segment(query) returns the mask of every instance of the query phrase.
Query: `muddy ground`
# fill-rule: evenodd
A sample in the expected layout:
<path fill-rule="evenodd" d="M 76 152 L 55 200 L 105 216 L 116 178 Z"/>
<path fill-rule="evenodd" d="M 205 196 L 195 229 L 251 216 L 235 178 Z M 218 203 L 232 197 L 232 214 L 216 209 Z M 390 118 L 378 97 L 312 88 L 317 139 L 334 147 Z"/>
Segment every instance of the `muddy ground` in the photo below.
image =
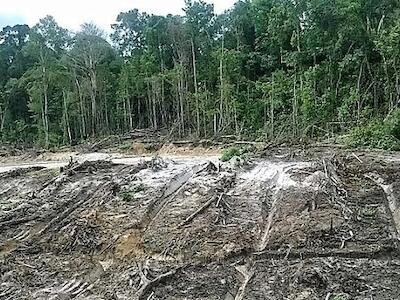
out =
<path fill-rule="evenodd" d="M 245 161 L 235 158 L 226 163 L 220 162 L 217 156 L 131 156 L 112 154 L 63 155 L 54 160 L 2 158 L 0 168 L 0 299 L 221 299 L 225 300 L 256 299 L 320 299 L 333 300 L 356 299 L 400 299 L 400 260 L 399 256 L 400 204 L 400 155 L 384 153 L 353 152 L 329 148 L 317 149 L 267 149 L 258 156 Z"/>

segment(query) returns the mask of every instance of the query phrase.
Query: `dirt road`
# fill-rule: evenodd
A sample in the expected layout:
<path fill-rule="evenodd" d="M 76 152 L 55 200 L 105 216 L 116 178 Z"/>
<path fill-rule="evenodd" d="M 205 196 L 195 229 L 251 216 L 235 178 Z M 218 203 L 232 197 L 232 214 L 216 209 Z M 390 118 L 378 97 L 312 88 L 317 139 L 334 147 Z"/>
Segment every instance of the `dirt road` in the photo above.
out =
<path fill-rule="evenodd" d="M 236 159 L 224 164 L 215 156 L 178 157 L 129 157 L 119 154 L 91 154 L 70 156 L 66 155 L 57 160 L 16 163 L 14 159 L 0 167 L 0 299 L 294 299 L 400 299 L 400 263 L 398 246 L 400 225 L 399 197 L 400 189 L 400 161 L 394 156 L 327 150 L 311 154 L 302 150 L 283 150 L 245 162 Z"/>

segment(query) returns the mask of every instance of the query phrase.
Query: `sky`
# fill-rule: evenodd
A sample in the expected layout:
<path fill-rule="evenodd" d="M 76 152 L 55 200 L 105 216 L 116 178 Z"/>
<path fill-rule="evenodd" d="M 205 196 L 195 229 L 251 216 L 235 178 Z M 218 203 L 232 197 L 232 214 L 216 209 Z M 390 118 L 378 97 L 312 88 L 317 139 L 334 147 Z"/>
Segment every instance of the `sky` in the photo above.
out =
<path fill-rule="evenodd" d="M 117 15 L 121 12 L 136 8 L 142 11 L 154 14 L 166 15 L 170 13 L 173 14 L 182 14 L 182 9 L 184 5 L 184 0 L 6 0 L 0 0 L 0 11 L 0 28 L 8 25 L 12 25 L 24 23 L 32 26 L 37 23 L 39 19 L 47 15 L 52 15 L 60 25 L 71 30 L 78 30 L 81 24 L 85 22 L 93 22 L 106 31 L 110 31 L 110 24 L 114 23 Z M 232 7 L 236 0 L 204 0 L 214 4 L 216 12 L 220 13 Z"/>

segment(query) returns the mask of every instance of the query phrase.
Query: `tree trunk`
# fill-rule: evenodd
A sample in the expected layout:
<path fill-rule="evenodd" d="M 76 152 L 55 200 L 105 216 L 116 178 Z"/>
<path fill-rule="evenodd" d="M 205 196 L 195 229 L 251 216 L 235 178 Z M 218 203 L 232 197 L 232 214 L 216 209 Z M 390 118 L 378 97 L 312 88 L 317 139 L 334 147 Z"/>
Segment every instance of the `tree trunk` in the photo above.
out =
<path fill-rule="evenodd" d="M 90 70 L 90 79 L 91 87 L 90 92 L 91 102 L 92 122 L 92 134 L 94 137 L 97 132 L 97 105 L 96 101 L 97 87 L 97 81 L 96 74 L 94 70 Z"/>
<path fill-rule="evenodd" d="M 124 118 L 122 119 L 124 119 L 124 123 L 123 130 L 124 131 L 126 130 L 128 126 L 127 127 L 128 122 L 128 118 L 127 107 L 126 100 L 124 100 L 123 103 Z"/>
<path fill-rule="evenodd" d="M 193 37 L 191 40 L 192 56 L 193 70 L 194 86 L 196 107 L 196 111 L 197 129 L 197 134 L 199 137 L 200 133 L 200 111 L 199 107 L 198 90 L 197 74 L 196 57 L 195 51 Z"/>
<path fill-rule="evenodd" d="M 64 120 L 65 133 L 68 138 L 69 145 L 73 144 L 72 143 L 72 137 L 70 125 L 69 120 L 68 109 L 67 107 L 66 94 L 64 89 L 62 92 L 63 96 L 63 98 Z"/>
<path fill-rule="evenodd" d="M 275 119 L 274 110 L 274 76 L 272 76 L 272 90 L 270 94 L 270 131 L 271 139 L 274 139 L 274 128 L 275 124 L 274 123 Z"/>
<path fill-rule="evenodd" d="M 162 47 L 159 43 L 160 60 L 161 64 L 161 102 L 160 106 L 161 114 L 161 123 L 166 127 L 168 127 L 168 122 L 166 114 L 165 105 L 166 107 L 165 100 L 165 80 L 164 76 L 165 72 L 164 59 Z"/>
<path fill-rule="evenodd" d="M 363 63 L 361 63 L 359 71 L 359 74 L 357 84 L 357 123 L 359 123 L 360 119 L 361 111 L 362 107 L 361 100 L 361 84 L 363 69 Z"/>
<path fill-rule="evenodd" d="M 132 130 L 133 128 L 133 118 L 132 113 L 131 102 L 129 96 L 128 96 L 126 100 L 127 104 L 127 109 L 129 120 L 129 130 Z"/>
<path fill-rule="evenodd" d="M 206 96 L 205 103 L 203 100 L 203 121 L 204 137 L 207 137 L 207 130 L 206 113 L 206 103 L 208 103 L 208 97 L 207 82 L 205 82 L 205 98 Z"/>
<path fill-rule="evenodd" d="M 47 83 L 44 83 L 43 87 L 44 103 L 44 122 L 45 140 L 45 148 L 48 148 L 49 144 L 49 130 L 48 111 L 48 88 Z M 43 74 L 45 74 L 45 68 L 43 68 Z"/>
<path fill-rule="evenodd" d="M 180 75 L 178 89 L 179 93 L 179 97 L 180 115 L 180 119 L 182 130 L 182 134 L 185 135 L 185 127 L 184 108 L 184 80 L 183 67 L 183 63 L 181 60 L 180 71 Z"/>
<path fill-rule="evenodd" d="M 154 127 L 152 115 L 151 103 L 152 101 L 152 92 L 150 86 L 150 81 L 149 83 L 150 78 L 148 78 L 146 84 L 147 82 L 147 109 L 146 107 L 148 122 L 153 127 Z"/>
<path fill-rule="evenodd" d="M 4 108 L 2 111 L 0 109 L 0 133 L 2 133 L 4 131 L 5 123 L 7 108 L 6 104 Z"/>
<path fill-rule="evenodd" d="M 109 116 L 108 112 L 107 97 L 107 91 L 105 87 L 104 96 L 104 117 L 105 127 L 108 133 L 110 134 L 111 130 L 110 131 Z"/>
<path fill-rule="evenodd" d="M 298 108 L 297 89 L 297 71 L 296 69 L 294 77 L 293 92 L 293 105 L 292 110 L 293 132 L 293 136 L 296 137 L 297 135 L 297 130 Z"/>
<path fill-rule="evenodd" d="M 156 131 L 158 129 L 157 114 L 156 104 L 156 100 L 158 95 L 158 89 L 157 78 L 155 77 L 153 78 L 152 87 L 152 105 L 153 123 L 153 127 Z"/>
<path fill-rule="evenodd" d="M 237 135 L 239 134 L 238 117 L 236 101 L 233 101 L 234 113 L 235 130 L 235 134 Z M 240 83 L 239 79 L 238 78 L 236 89 L 236 99 L 239 99 Z"/>
<path fill-rule="evenodd" d="M 224 100 L 224 84 L 223 71 L 223 67 L 224 47 L 224 36 L 222 39 L 221 53 L 220 62 L 220 106 L 219 108 L 220 112 L 219 126 L 218 131 L 219 132 L 221 131 L 224 124 L 223 104 Z"/>
<path fill-rule="evenodd" d="M 79 101 L 80 114 L 81 126 L 80 125 L 81 136 L 82 138 L 86 138 L 87 136 L 86 126 L 85 111 L 84 103 L 82 94 L 80 84 L 76 75 L 77 74 L 74 74 L 76 87 L 77 89 Z"/>

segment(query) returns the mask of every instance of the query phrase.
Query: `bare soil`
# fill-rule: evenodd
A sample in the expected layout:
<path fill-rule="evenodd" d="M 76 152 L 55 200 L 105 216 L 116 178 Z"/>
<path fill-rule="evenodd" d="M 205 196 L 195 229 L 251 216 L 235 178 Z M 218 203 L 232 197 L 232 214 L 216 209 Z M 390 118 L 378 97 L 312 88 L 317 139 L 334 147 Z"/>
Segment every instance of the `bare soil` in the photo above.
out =
<path fill-rule="evenodd" d="M 3 157 L 0 166 L 0 299 L 217 299 L 230 300 L 253 299 L 324 299 L 329 300 L 360 299 L 400 299 L 400 268 L 399 245 L 400 217 L 400 156 L 392 153 L 374 152 L 354 152 L 328 148 L 292 149 L 265 148 L 258 157 L 246 161 L 235 158 L 226 163 L 219 162 L 216 150 L 184 152 L 189 156 L 170 156 L 163 147 L 162 156 L 129 156 L 116 153 L 68 153 L 37 157 Z"/>

